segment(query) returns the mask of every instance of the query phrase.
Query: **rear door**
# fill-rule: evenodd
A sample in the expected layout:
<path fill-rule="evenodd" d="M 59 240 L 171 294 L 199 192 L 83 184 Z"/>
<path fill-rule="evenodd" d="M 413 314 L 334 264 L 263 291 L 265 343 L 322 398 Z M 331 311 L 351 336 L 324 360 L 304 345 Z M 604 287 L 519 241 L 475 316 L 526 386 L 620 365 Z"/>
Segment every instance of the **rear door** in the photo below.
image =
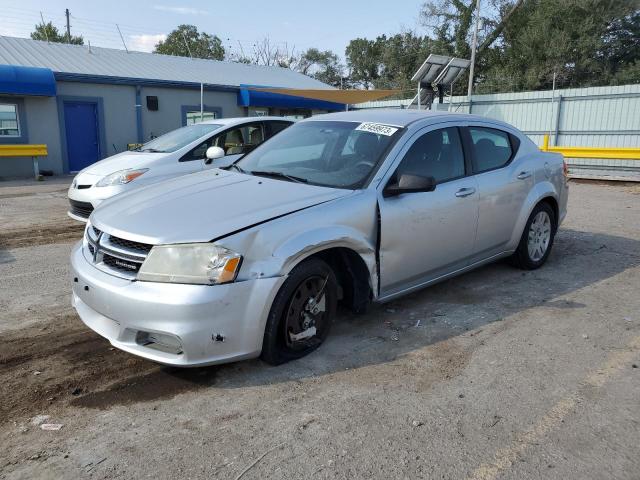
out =
<path fill-rule="evenodd" d="M 476 181 L 466 164 L 459 129 L 455 127 L 443 128 L 428 127 L 417 133 L 403 149 L 400 155 L 402 159 L 396 169 L 394 175 L 404 172 L 433 177 L 438 181 L 435 190 L 430 192 L 409 193 L 387 198 L 379 193 L 380 223 L 380 273 L 381 297 L 393 295 L 428 282 L 441 276 L 466 266 L 473 251 L 478 213 L 478 198 Z"/>
<path fill-rule="evenodd" d="M 474 260 L 480 260 L 503 252 L 512 236 L 515 224 L 528 194 L 533 186 L 534 177 L 532 169 L 523 168 L 522 164 L 515 159 L 519 143 L 517 137 L 503 130 L 483 125 L 469 125 L 463 132 L 471 154 L 472 165 L 478 187 L 479 201 L 478 231 L 474 252 Z"/>

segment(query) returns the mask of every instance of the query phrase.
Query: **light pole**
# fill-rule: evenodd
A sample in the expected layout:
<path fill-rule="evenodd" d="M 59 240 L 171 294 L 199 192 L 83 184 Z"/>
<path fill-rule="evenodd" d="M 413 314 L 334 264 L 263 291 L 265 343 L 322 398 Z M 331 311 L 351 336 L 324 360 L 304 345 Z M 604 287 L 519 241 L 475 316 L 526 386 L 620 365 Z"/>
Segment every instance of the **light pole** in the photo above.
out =
<path fill-rule="evenodd" d="M 476 0 L 476 17 L 473 37 L 472 40 L 471 58 L 468 87 L 468 94 L 467 94 L 469 105 L 469 113 L 471 113 L 471 98 L 473 86 L 474 72 L 475 62 L 477 43 L 477 37 L 479 28 L 480 14 L 480 0 Z"/>

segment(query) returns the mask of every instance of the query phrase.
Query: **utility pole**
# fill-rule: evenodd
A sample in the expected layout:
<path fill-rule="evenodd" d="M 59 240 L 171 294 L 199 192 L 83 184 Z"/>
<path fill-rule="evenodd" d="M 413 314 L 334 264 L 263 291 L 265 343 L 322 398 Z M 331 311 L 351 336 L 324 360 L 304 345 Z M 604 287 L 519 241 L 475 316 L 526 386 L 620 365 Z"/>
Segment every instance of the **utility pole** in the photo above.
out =
<path fill-rule="evenodd" d="M 70 23 L 70 13 L 68 8 L 66 9 L 65 10 L 66 21 L 67 39 L 67 43 L 70 44 L 71 42 Z"/>
<path fill-rule="evenodd" d="M 47 43 L 49 43 L 49 39 L 47 31 L 47 25 L 45 24 L 42 12 L 40 12 L 41 19 L 43 27 L 43 29 Z"/>
<path fill-rule="evenodd" d="M 468 88 L 468 92 L 469 110 L 471 110 L 471 98 L 473 86 L 474 74 L 475 61 L 477 45 L 477 39 L 479 27 L 480 17 L 480 0 L 476 0 L 476 18 L 473 37 L 472 39 L 471 58 L 469 77 Z"/>

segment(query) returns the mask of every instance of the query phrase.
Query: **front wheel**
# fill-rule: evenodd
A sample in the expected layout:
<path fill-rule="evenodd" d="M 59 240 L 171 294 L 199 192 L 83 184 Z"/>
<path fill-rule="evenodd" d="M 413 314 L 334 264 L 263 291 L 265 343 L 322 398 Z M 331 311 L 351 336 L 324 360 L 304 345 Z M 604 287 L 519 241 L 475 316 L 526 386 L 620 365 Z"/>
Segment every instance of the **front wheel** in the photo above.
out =
<path fill-rule="evenodd" d="M 291 272 L 274 299 L 266 324 L 261 359 L 273 365 L 278 365 L 304 356 L 318 348 L 327 337 L 335 315 L 337 300 L 337 281 L 332 269 L 321 259 L 309 259 L 296 266 Z"/>
<path fill-rule="evenodd" d="M 545 263 L 550 253 L 553 243 L 555 235 L 555 215 L 553 210 L 549 204 L 544 202 L 538 204 L 532 212 L 525 226 L 520 242 L 516 251 L 511 258 L 511 263 L 520 268 L 528 270 L 537 269 Z"/>

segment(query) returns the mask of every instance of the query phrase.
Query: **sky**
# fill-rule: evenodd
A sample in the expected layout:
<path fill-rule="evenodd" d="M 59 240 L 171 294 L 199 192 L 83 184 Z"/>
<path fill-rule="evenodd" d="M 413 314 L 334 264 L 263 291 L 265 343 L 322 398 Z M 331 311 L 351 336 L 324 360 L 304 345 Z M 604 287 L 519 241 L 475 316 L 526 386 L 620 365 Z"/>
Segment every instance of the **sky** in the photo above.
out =
<path fill-rule="evenodd" d="M 94 46 L 124 48 L 115 25 L 118 23 L 128 49 L 150 52 L 156 43 L 179 24 L 194 24 L 202 31 L 220 36 L 227 51 L 250 53 L 254 43 L 268 37 L 270 41 L 300 52 L 312 47 L 331 50 L 343 57 L 348 40 L 359 37 L 374 38 L 382 33 L 391 34 L 406 30 L 415 30 L 424 33 L 418 19 L 422 0 L 323 0 L 311 2 L 288 0 L 230 0 L 192 0 L 188 1 L 168 0 L 137 1 L 133 0 L 64 0 L 23 0 L 19 1 L 0 0 L 0 35 L 28 37 L 35 24 L 41 22 L 41 13 L 45 22 L 51 21 L 62 31 L 65 24 L 65 7 L 71 11 L 71 35 L 81 35 Z"/>

